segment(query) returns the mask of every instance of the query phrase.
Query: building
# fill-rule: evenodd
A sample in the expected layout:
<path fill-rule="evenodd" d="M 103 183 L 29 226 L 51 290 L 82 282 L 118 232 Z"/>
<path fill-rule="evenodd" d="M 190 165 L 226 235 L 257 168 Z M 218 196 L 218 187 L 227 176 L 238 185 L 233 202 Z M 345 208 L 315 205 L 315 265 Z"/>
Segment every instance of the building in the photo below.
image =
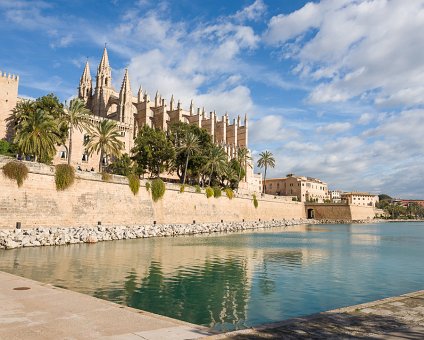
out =
<path fill-rule="evenodd" d="M 347 202 L 347 204 L 351 205 L 364 206 L 370 206 L 375 207 L 376 204 L 379 200 L 378 196 L 370 193 L 360 192 L 346 192 L 341 195 L 341 197 L 342 201 Z"/>
<path fill-rule="evenodd" d="M 290 174 L 283 178 L 273 178 L 265 180 L 265 194 L 288 196 L 296 196 L 299 201 L 303 202 L 314 201 L 322 204 L 324 201 L 329 199 L 327 183 L 315 178 L 301 176 L 297 176 Z"/>
<path fill-rule="evenodd" d="M 92 112 L 90 119 L 93 124 L 106 119 L 115 120 L 121 133 L 121 139 L 124 144 L 124 152 L 130 154 L 134 144 L 134 140 L 138 133 L 139 129 L 146 125 L 150 127 L 168 131 L 173 124 L 179 122 L 195 125 L 206 130 L 211 136 L 213 142 L 222 146 L 230 159 L 236 156 L 238 148 L 248 148 L 248 122 L 246 114 L 242 123 L 240 116 L 231 121 L 227 113 L 219 118 L 215 111 L 206 114 L 204 109 L 196 108 L 192 100 L 188 110 L 184 109 L 180 100 L 176 104 L 173 95 L 168 102 L 157 91 L 153 101 L 140 85 L 136 96 L 132 91 L 128 69 L 126 71 L 119 91 L 115 90 L 112 84 L 112 75 L 106 46 L 96 71 L 94 88 L 88 60 L 81 76 L 77 95 L 86 103 L 86 107 Z M 18 91 L 18 77 L 2 75 L 0 81 L 0 138 L 6 138 L 7 134 L 5 121 L 10 115 L 16 104 Z M 74 129 L 73 134 L 72 154 L 71 164 L 84 170 L 97 169 L 100 159 L 100 155 L 88 155 L 84 146 L 84 141 L 89 137 L 87 131 L 80 131 Z M 258 192 L 258 188 L 262 181 L 261 177 L 253 174 L 252 164 L 246 164 L 246 177 L 240 187 L 245 190 Z M 66 146 L 60 146 L 53 160 L 55 164 L 67 162 L 68 156 Z"/>
<path fill-rule="evenodd" d="M 330 199 L 332 203 L 340 203 L 342 202 L 341 197 L 342 192 L 339 190 L 329 190 L 329 199 Z"/>
<path fill-rule="evenodd" d="M 0 70 L 0 139 L 9 139 L 11 136 L 11 132 L 8 128 L 7 123 L 7 119 L 11 116 L 11 111 L 15 108 L 18 98 L 18 94 L 19 76 L 3 73 Z"/>
<path fill-rule="evenodd" d="M 417 204 L 418 205 L 424 208 L 424 200 L 410 199 L 395 199 L 394 198 L 393 203 L 401 205 L 405 207 L 406 207 Z"/>

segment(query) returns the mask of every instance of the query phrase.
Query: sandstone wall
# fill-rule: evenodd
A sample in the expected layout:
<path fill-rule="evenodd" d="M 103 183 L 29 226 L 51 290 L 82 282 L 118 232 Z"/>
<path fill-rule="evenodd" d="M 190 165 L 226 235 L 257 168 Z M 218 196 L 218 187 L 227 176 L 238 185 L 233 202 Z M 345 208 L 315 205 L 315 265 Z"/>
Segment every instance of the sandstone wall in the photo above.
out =
<path fill-rule="evenodd" d="M 290 218 L 305 218 L 305 211 L 303 203 L 282 200 L 271 197 L 264 199 L 258 197 L 259 207 L 255 210 L 251 196 L 235 198 L 231 201 L 224 195 L 220 198 L 206 198 L 204 193 L 200 194 L 189 192 L 179 193 L 179 186 L 169 185 L 163 199 L 154 204 L 143 186 L 137 195 L 133 195 L 129 188 L 125 177 L 114 176 L 113 182 L 102 182 L 100 174 L 83 172 L 76 172 L 77 177 L 72 187 L 64 191 L 56 191 L 54 180 L 54 168 L 48 166 L 26 162 L 30 169 L 29 177 L 19 189 L 16 183 L 0 174 L 0 228 L 14 228 L 17 221 L 21 222 L 23 227 L 50 226 L 68 226 L 95 225 L 99 220 L 104 225 L 129 225 L 149 223 L 177 223 L 210 222 L 252 220 L 265 220 Z M 0 157 L 0 168 L 8 159 Z"/>
<path fill-rule="evenodd" d="M 374 207 L 368 206 L 359 206 L 339 204 L 313 204 L 307 203 L 305 205 L 306 215 L 309 209 L 314 209 L 314 217 L 317 219 L 344 220 L 362 220 L 373 219 L 375 215 Z"/>

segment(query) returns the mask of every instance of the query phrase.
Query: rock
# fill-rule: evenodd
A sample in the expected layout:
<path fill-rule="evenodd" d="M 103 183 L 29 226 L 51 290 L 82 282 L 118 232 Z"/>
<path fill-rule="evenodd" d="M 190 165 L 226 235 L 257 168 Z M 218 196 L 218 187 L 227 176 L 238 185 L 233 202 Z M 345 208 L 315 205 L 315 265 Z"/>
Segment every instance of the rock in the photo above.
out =
<path fill-rule="evenodd" d="M 5 249 L 12 249 L 16 248 L 20 246 L 20 243 L 14 241 L 10 239 L 6 239 L 6 241 L 4 245 L 5 247 Z"/>

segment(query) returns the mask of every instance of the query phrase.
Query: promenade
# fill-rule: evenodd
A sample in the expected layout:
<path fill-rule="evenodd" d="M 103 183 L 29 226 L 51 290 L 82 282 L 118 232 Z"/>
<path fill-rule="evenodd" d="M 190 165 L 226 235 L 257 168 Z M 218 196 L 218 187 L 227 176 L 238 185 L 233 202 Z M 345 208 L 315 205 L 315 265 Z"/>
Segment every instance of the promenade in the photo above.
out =
<path fill-rule="evenodd" d="M 424 339 L 424 290 L 412 293 L 339 309 L 271 324 L 260 326 L 245 330 L 210 336 L 205 339 L 212 340 L 223 339 L 232 340 L 289 339 L 410 339 Z"/>
<path fill-rule="evenodd" d="M 86 295 L 44 284 L 31 280 L 0 272 L 0 339 L 29 339 L 33 340 L 60 339 L 110 339 L 133 340 L 147 339 L 151 340 L 168 339 L 196 339 L 211 334 L 203 327 L 123 306 Z"/>

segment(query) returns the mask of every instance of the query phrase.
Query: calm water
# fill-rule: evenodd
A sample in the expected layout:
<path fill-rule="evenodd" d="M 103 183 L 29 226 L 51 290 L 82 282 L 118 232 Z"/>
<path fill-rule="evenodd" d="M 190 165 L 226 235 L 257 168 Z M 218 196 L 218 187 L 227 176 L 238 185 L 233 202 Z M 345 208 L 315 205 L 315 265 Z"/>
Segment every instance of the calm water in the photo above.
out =
<path fill-rule="evenodd" d="M 29 248 L 0 251 L 0 270 L 48 283 L 137 308 L 222 330 L 229 330 L 308 314 L 400 294 L 424 288 L 424 223 L 386 223 L 365 225 L 336 225 L 302 226 L 285 233 L 280 228 L 245 233 L 132 240 L 57 247 Z"/>

